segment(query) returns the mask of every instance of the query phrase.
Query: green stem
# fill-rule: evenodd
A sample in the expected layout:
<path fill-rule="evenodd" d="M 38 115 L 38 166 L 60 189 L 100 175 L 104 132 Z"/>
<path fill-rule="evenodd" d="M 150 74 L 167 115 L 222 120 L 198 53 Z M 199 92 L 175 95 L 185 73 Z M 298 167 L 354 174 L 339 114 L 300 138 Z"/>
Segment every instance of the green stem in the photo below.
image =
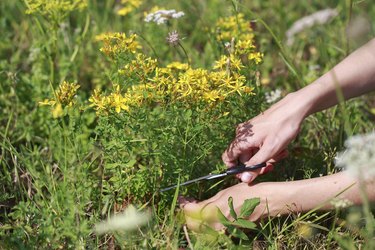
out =
<path fill-rule="evenodd" d="M 191 62 L 190 63 L 190 59 L 185 49 L 179 41 L 178 44 L 180 48 L 181 48 L 185 56 L 189 66 L 190 66 Z"/>

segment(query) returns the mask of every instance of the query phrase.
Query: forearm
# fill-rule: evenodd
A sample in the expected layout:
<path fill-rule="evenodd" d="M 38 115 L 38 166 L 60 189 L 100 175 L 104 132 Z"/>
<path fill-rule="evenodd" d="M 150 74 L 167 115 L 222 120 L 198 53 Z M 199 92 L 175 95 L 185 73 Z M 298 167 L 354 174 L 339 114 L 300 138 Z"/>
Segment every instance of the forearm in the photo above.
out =
<path fill-rule="evenodd" d="M 359 182 L 354 178 L 350 176 L 345 172 L 339 173 L 323 177 L 309 179 L 305 180 L 282 183 L 274 183 L 274 185 L 279 186 L 276 190 L 282 193 L 278 194 L 284 199 L 282 201 L 278 201 L 279 210 L 283 213 L 288 213 L 288 209 L 289 209 L 301 212 L 305 212 L 318 207 L 321 209 L 329 209 L 333 207 L 329 201 L 336 196 L 340 199 L 346 199 L 350 201 L 354 204 L 361 204 L 362 202 Z M 364 183 L 365 193 L 370 201 L 375 201 L 375 180 Z"/>
<path fill-rule="evenodd" d="M 311 84 L 293 94 L 293 98 L 297 104 L 298 103 L 304 107 L 304 115 L 307 116 L 311 114 L 328 108 L 338 103 L 337 91 L 340 91 L 343 95 L 345 99 L 348 99 L 359 96 L 365 93 L 375 90 L 375 38 L 365 45 L 351 54 L 331 70 L 315 81 Z"/>

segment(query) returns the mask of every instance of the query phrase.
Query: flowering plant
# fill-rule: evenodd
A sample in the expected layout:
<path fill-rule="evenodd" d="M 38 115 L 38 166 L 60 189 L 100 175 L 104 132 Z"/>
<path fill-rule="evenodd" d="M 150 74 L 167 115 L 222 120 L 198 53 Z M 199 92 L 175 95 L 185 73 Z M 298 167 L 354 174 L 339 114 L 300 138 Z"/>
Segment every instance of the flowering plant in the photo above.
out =
<path fill-rule="evenodd" d="M 89 99 L 90 105 L 96 112 L 99 125 L 96 130 L 98 140 L 105 156 L 105 164 L 109 178 L 106 184 L 111 191 L 133 201 L 144 201 L 150 198 L 159 188 L 176 182 L 178 178 L 185 180 L 205 172 L 215 171 L 221 168 L 220 154 L 224 149 L 234 125 L 247 117 L 255 115 L 259 111 L 261 99 L 257 96 L 256 75 L 257 66 L 261 61 L 261 54 L 257 51 L 251 29 L 247 25 L 243 14 L 239 14 L 239 20 L 244 24 L 236 32 L 230 43 L 224 45 L 225 54 L 212 64 L 213 68 L 194 67 L 190 62 L 186 63 L 173 60 L 164 66 L 158 60 L 147 55 L 142 47 L 138 36 L 121 33 L 109 33 L 97 36 L 97 40 L 102 42 L 101 50 L 110 62 L 110 77 L 113 85 L 103 90 L 96 89 Z M 120 172 L 122 182 L 118 182 L 118 175 L 113 180 L 114 173 Z M 217 36 L 217 42 L 221 44 L 225 36 Z M 223 21 L 216 24 L 223 26 Z M 192 190 L 199 191 L 194 186 Z"/>

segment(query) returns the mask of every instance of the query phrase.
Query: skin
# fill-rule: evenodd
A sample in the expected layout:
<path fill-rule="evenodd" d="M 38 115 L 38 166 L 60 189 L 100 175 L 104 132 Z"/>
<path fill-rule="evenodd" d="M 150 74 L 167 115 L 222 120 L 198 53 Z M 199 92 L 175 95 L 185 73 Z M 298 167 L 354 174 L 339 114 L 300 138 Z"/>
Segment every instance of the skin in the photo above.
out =
<path fill-rule="evenodd" d="M 184 210 L 188 226 L 193 229 L 198 229 L 203 221 L 217 229 L 223 227 L 217 221 L 215 209 L 220 208 L 226 216 L 230 218 L 227 203 L 229 195 L 233 198 L 237 211 L 242 205 L 244 200 L 253 197 L 261 197 L 261 202 L 249 219 L 255 221 L 266 216 L 275 216 L 279 214 L 296 211 L 300 212 L 307 211 L 320 205 L 350 186 L 354 185 L 340 197 L 348 199 L 355 204 L 361 204 L 358 186 L 358 181 L 342 173 L 307 180 L 278 183 L 262 183 L 254 185 L 249 185 L 258 175 L 268 172 L 272 169 L 274 163 L 287 156 L 286 147 L 297 135 L 304 120 L 307 116 L 330 107 L 338 103 L 339 99 L 337 93 L 341 92 L 344 99 L 349 99 L 375 90 L 375 38 L 350 55 L 325 74 L 309 85 L 295 92 L 291 93 L 264 112 L 246 122 L 239 124 L 236 130 L 236 136 L 221 157 L 228 167 L 236 166 L 239 161 L 247 165 L 253 165 L 263 162 L 267 162 L 267 166 L 260 170 L 244 173 L 237 176 L 244 182 L 224 190 L 206 201 L 198 202 L 181 198 L 180 203 Z M 373 182 L 366 182 L 366 186 L 370 200 L 375 200 L 374 193 L 375 187 Z M 329 209 L 330 205 L 324 205 L 322 209 Z M 268 210 L 265 209 L 267 200 Z"/>
<path fill-rule="evenodd" d="M 257 221 L 264 217 L 282 215 L 299 212 L 305 212 L 318 207 L 322 210 L 328 210 L 332 208 L 331 199 L 336 196 L 340 199 L 348 200 L 354 204 L 361 204 L 361 197 L 359 181 L 344 172 L 339 173 L 322 177 L 290 182 L 266 182 L 253 185 L 245 183 L 241 183 L 221 191 L 211 198 L 207 200 L 200 202 L 189 201 L 181 197 L 179 201 L 184 211 L 187 225 L 191 229 L 197 231 L 201 230 L 203 225 L 208 225 L 217 230 L 224 229 L 217 217 L 217 209 L 220 209 L 223 214 L 232 220 L 229 211 L 228 198 L 232 197 L 235 210 L 238 214 L 245 199 L 260 197 L 260 204 L 254 211 L 248 219 L 252 221 Z M 369 200 L 375 201 L 375 181 L 369 181 L 364 183 L 366 193 Z"/>

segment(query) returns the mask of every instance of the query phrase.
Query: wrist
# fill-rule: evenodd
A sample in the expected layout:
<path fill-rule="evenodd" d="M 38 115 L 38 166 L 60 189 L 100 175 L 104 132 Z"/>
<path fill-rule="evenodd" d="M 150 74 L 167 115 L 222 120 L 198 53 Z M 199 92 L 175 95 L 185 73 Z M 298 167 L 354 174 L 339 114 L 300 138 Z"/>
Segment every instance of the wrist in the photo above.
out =
<path fill-rule="evenodd" d="M 303 120 L 307 117 L 313 113 L 314 105 L 313 98 L 307 93 L 305 93 L 305 89 L 302 89 L 297 91 L 290 94 L 290 98 L 293 100 L 291 102 L 293 106 L 297 111 L 302 119 Z"/>

